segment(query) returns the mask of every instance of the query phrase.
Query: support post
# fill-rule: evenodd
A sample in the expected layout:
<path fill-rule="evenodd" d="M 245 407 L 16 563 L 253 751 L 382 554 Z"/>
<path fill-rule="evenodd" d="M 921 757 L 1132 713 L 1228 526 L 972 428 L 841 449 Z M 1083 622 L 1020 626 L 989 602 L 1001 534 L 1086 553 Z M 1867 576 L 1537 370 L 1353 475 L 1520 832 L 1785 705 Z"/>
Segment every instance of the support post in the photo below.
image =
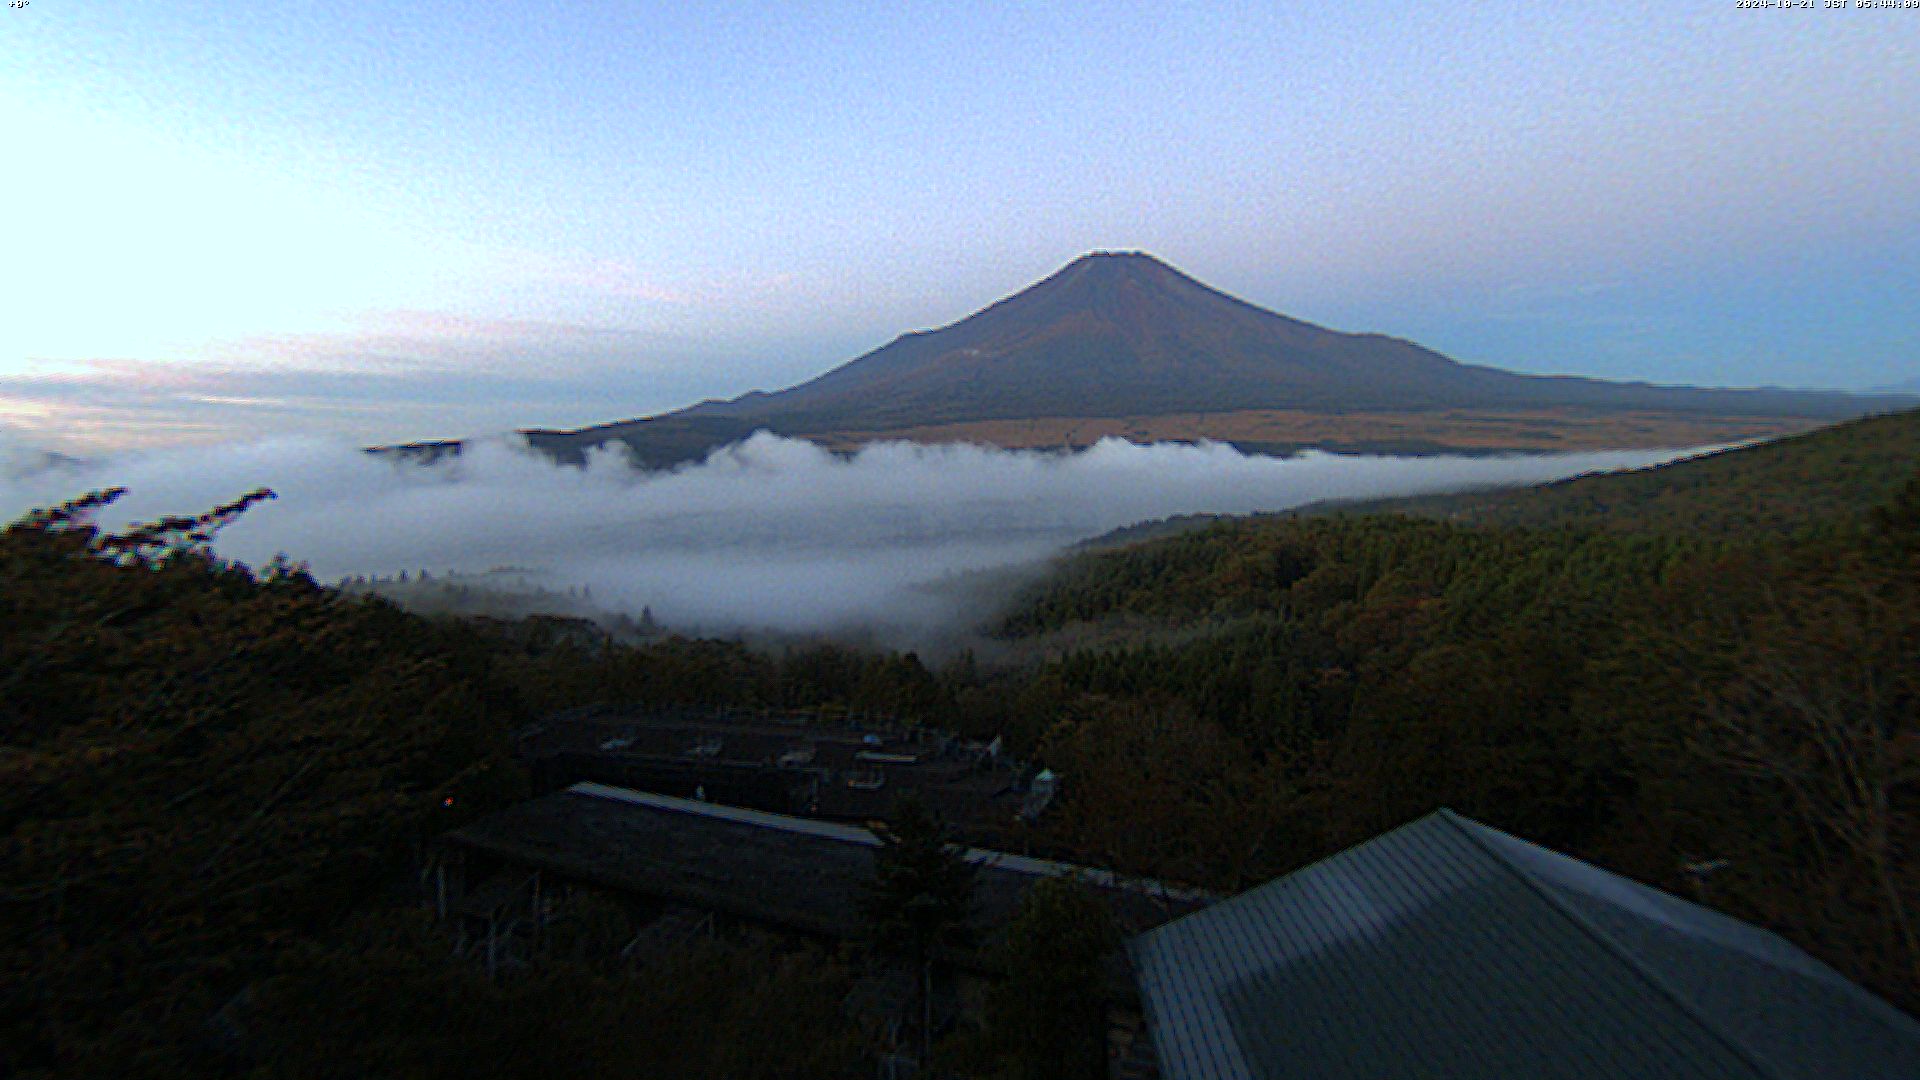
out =
<path fill-rule="evenodd" d="M 496 977 L 496 953 L 495 949 L 497 920 L 494 913 L 489 913 L 487 925 L 487 969 L 490 982 Z"/>
<path fill-rule="evenodd" d="M 544 911 L 542 905 L 541 872 L 536 869 L 533 874 L 532 889 L 532 944 L 536 955 L 541 944 L 544 922 Z"/>

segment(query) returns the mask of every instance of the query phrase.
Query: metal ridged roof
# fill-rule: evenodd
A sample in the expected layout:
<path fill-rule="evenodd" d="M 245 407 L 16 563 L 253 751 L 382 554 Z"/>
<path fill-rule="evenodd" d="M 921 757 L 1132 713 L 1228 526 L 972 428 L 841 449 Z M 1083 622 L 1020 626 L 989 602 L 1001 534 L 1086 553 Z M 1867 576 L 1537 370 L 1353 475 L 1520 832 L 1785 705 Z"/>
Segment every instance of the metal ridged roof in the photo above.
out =
<path fill-rule="evenodd" d="M 1920 1077 L 1920 1025 L 1776 936 L 1525 842 L 1443 810 L 1286 877 L 1135 938 L 1130 947 L 1164 1074 L 1170 1080 L 1207 1078 L 1514 1077 L 1580 1078 L 1633 1076 L 1753 1078 Z"/>
<path fill-rule="evenodd" d="M 568 792 L 648 807 L 877 848 L 881 846 L 881 840 L 868 829 L 832 822 L 803 818 L 583 781 L 569 786 Z M 1046 877 L 1069 877 L 1100 887 L 1136 892 L 1188 904 L 1209 903 L 1219 898 L 1213 893 L 1169 885 L 1155 880 L 1123 877 L 1110 871 L 988 849 L 966 848 L 961 855 L 966 861 L 986 868 Z"/>

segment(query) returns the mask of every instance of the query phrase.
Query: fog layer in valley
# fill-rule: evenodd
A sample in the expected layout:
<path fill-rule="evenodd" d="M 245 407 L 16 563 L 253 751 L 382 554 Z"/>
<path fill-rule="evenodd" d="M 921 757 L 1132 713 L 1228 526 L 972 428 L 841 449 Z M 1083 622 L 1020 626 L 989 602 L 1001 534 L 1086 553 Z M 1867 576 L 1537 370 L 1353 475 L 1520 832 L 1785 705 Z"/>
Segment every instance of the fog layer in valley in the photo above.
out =
<path fill-rule="evenodd" d="M 1032 566 L 1071 543 L 1132 523 L 1179 514 L 1275 511 L 1331 498 L 1367 498 L 1541 482 L 1586 472 L 1646 466 L 1691 453 L 1653 450 L 1551 455 L 1391 458 L 1312 453 L 1289 459 L 1249 456 L 1223 445 L 1136 445 L 1112 439 L 1073 455 L 956 445 L 878 444 L 848 458 L 765 433 L 674 472 L 631 469 L 621 451 L 600 451 L 584 469 L 557 467 L 508 438 L 474 444 L 463 456 L 427 466 L 370 456 L 347 444 L 301 439 L 142 453 L 79 465 L 59 465 L 0 480 L 0 514 L 8 519 L 96 487 L 126 486 L 131 492 L 99 520 L 107 528 L 176 513 L 197 513 L 261 485 L 276 489 L 279 499 L 256 506 L 218 537 L 219 553 L 258 566 L 282 551 L 324 580 L 424 570 L 472 573 L 503 565 L 535 568 L 546 589 L 590 586 L 594 607 L 638 615 L 644 607 L 669 628 L 725 633 L 740 630 L 875 633 L 903 642 L 929 639 L 989 612 L 1012 578 L 975 572 Z M 991 597 L 955 583 L 994 580 Z"/>

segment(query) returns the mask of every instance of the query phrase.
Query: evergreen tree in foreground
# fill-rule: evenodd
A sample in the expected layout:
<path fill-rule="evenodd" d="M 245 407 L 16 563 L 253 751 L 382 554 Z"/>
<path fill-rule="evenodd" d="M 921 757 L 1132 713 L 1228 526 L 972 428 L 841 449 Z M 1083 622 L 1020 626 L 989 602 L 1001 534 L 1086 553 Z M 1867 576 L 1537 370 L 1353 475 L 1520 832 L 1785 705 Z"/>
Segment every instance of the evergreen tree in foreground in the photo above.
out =
<path fill-rule="evenodd" d="M 998 950 L 1006 978 L 989 991 L 985 1008 L 988 1042 L 1010 1077 L 1022 1078 L 1104 1077 L 1107 1071 L 1104 997 L 1108 961 L 1122 939 L 1106 903 L 1086 885 L 1070 879 L 1049 878 L 1039 881 L 1026 895 Z"/>
<path fill-rule="evenodd" d="M 946 841 L 942 824 L 919 800 L 902 799 L 891 823 L 880 832 L 881 846 L 875 853 L 875 876 L 862 899 L 862 910 L 871 921 L 875 943 L 905 962 L 919 974 L 918 996 L 921 1016 L 921 1053 L 924 1060 L 931 1043 L 931 973 L 934 951 L 941 947 L 964 947 L 972 942 L 967 920 L 973 908 L 973 889 L 977 868 L 963 859 L 962 850 Z"/>

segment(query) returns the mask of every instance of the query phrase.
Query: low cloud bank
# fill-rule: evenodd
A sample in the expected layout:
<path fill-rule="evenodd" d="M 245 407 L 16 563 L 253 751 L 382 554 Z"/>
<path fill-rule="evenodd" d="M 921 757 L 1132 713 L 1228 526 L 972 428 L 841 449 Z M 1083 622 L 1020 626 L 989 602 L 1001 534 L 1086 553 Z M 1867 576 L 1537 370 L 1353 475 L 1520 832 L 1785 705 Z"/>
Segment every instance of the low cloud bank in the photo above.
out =
<path fill-rule="evenodd" d="M 596 606 L 638 614 L 645 606 L 667 627 L 712 631 L 872 632 L 903 641 L 931 638 L 978 611 L 953 585 L 960 575 L 1031 565 L 1073 543 L 1127 524 L 1179 514 L 1275 511 L 1330 498 L 1370 498 L 1544 482 L 1582 473 L 1643 467 L 1694 452 L 1667 450 L 1473 457 L 1366 457 L 1313 453 L 1286 459 L 1245 455 L 1225 445 L 1136 445 L 1110 439 L 1073 456 L 960 445 L 877 444 L 843 459 L 810 444 L 761 433 L 696 465 L 665 473 L 634 471 L 620 452 L 600 451 L 583 470 L 557 467 L 509 439 L 477 443 L 461 457 L 426 466 L 373 457 L 343 443 L 299 438 L 143 453 L 0 479 L 0 517 L 7 519 L 95 487 L 126 486 L 131 492 L 99 520 L 106 527 L 206 509 L 258 486 L 273 487 L 281 497 L 255 507 L 218 537 L 219 553 L 257 566 L 282 551 L 325 580 L 417 570 L 476 572 L 503 565 L 536 567 L 549 588 L 590 585 Z"/>

